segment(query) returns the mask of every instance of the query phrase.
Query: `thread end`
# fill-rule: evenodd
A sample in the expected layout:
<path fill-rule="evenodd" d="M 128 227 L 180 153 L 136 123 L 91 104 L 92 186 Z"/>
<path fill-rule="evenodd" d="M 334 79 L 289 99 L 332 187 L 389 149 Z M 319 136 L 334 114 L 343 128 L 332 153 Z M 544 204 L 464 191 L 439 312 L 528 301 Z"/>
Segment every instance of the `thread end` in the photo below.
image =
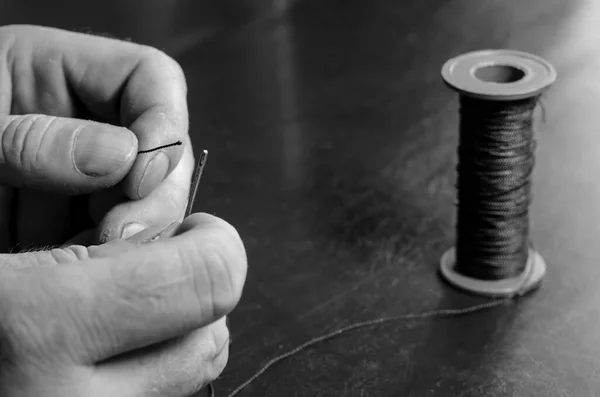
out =
<path fill-rule="evenodd" d="M 443 254 L 440 261 L 440 274 L 443 279 L 451 285 L 464 291 L 478 295 L 488 297 L 507 297 L 520 295 L 524 295 L 538 288 L 542 282 L 546 272 L 546 264 L 542 256 L 537 251 L 530 249 L 527 263 L 524 271 L 520 276 L 496 281 L 480 280 L 465 276 L 456 272 L 455 267 L 456 262 L 455 249 L 453 246 Z"/>

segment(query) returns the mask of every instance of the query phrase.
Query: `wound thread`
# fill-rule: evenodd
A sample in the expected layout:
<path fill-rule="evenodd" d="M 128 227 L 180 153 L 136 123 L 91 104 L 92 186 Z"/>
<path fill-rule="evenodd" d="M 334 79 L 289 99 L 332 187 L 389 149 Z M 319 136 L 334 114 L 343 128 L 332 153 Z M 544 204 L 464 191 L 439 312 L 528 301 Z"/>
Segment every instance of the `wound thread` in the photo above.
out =
<path fill-rule="evenodd" d="M 460 118 L 457 178 L 458 201 L 456 231 L 456 272 L 479 280 L 500 280 L 518 276 L 525 270 L 529 253 L 529 208 L 531 200 L 531 177 L 534 165 L 534 147 L 533 115 L 539 96 L 511 101 L 492 101 L 460 96 Z"/>
<path fill-rule="evenodd" d="M 468 292 L 489 297 L 515 297 L 529 293 L 541 285 L 547 268 L 544 258 L 530 245 L 529 212 L 535 146 L 533 124 L 533 115 L 539 99 L 557 78 L 556 70 L 548 61 L 536 55 L 516 50 L 500 49 L 473 51 L 449 59 L 443 66 L 441 72 L 445 84 L 459 94 L 460 116 L 457 179 L 457 210 L 455 246 L 446 250 L 440 259 L 440 275 L 453 286 Z"/>

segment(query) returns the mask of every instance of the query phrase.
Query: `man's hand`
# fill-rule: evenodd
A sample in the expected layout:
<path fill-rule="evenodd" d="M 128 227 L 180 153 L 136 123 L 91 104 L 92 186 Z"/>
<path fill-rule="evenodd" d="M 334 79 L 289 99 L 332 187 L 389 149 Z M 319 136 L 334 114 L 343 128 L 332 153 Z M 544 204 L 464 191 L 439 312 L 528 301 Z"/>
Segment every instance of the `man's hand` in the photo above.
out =
<path fill-rule="evenodd" d="M 226 363 L 228 354 L 228 332 L 223 318 L 238 303 L 246 275 L 246 254 L 237 232 L 223 221 L 208 215 L 195 214 L 187 218 L 178 228 L 174 237 L 144 244 L 138 243 L 159 232 L 159 228 L 147 229 L 129 241 L 117 240 L 103 245 L 88 247 L 79 246 L 13 255 L 0 255 L 0 387 L 0 395 L 4 397 L 44 396 L 49 397 L 188 397 L 218 376 Z"/>
<path fill-rule="evenodd" d="M 32 26 L 0 27 L 0 250 L 5 252 L 18 242 L 22 247 L 64 245 L 57 249 L 0 256 L 0 397 L 58 396 L 89 397 L 186 397 L 220 374 L 228 358 L 228 332 L 224 318 L 238 302 L 246 274 L 246 254 L 237 232 L 222 220 L 206 215 L 188 216 L 172 238 L 141 244 L 164 225 L 183 218 L 194 161 L 187 129 L 186 87 L 183 73 L 175 61 L 157 50 L 121 41 Z M 176 142 L 183 144 L 155 151 L 144 151 Z M 90 246 L 90 237 L 108 243 Z M 65 245 L 65 240 L 73 237 L 80 245 Z"/>
<path fill-rule="evenodd" d="M 146 226 L 164 224 L 181 219 L 185 207 L 194 160 L 189 137 L 185 78 L 179 65 L 164 53 L 152 48 L 118 40 L 34 26 L 7 26 L 0 28 L 0 185 L 10 185 L 17 189 L 0 188 L 0 249 L 8 250 L 17 242 L 23 247 L 60 244 L 87 228 L 98 228 L 97 238 L 102 242 L 131 235 Z M 137 153 L 176 142 L 183 144 L 147 153 Z"/>

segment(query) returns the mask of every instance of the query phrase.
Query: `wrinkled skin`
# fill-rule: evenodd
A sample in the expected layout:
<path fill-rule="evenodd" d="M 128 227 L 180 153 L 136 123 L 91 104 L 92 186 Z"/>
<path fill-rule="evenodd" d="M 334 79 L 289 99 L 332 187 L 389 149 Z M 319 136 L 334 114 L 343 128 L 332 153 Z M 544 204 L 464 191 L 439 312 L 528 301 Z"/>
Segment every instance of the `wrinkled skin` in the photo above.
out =
<path fill-rule="evenodd" d="M 228 330 L 224 319 L 240 299 L 246 274 L 246 254 L 237 230 L 221 219 L 198 213 L 169 228 L 175 235 L 158 241 L 141 243 L 173 222 L 182 220 L 187 198 L 194 160 L 189 136 L 185 78 L 179 64 L 158 50 L 122 41 L 33 26 L 8 26 L 0 28 L 0 252 L 16 252 L 15 245 L 22 253 L 0 254 L 0 395 L 4 397 L 101 397 L 182 397 L 190 395 L 221 374 L 228 357 Z M 179 141 L 181 145 L 143 154 L 137 152 Z"/>
<path fill-rule="evenodd" d="M 144 244 L 138 243 L 153 233 L 160 232 L 162 228 L 149 228 L 127 241 L 117 240 L 98 246 L 73 246 L 45 251 L 0 256 L 0 394 L 4 397 L 64 397 L 187 397 L 198 391 L 220 374 L 228 359 L 228 331 L 224 318 L 236 305 L 241 295 L 246 273 L 246 255 L 239 236 L 233 227 L 220 219 L 204 214 L 193 214 L 176 229 L 174 237 Z"/>
<path fill-rule="evenodd" d="M 7 26 L 0 29 L 0 184 L 6 186 L 1 190 L 0 201 L 3 220 L 12 220 L 12 228 L 4 231 L 0 247 L 6 251 L 17 243 L 26 250 L 35 245 L 59 245 L 86 229 L 97 229 L 93 236 L 102 242 L 121 237 L 122 227 L 132 221 L 147 225 L 164 224 L 181 219 L 185 207 L 194 160 L 188 132 L 187 91 L 184 75 L 179 65 L 165 54 L 155 49 L 126 42 L 46 28 L 23 26 Z M 96 166 L 94 178 L 84 175 L 74 164 L 74 141 L 84 141 L 82 131 L 99 138 L 113 134 L 122 138 L 118 145 L 122 150 L 118 153 L 98 140 L 84 140 L 88 145 L 84 166 Z M 157 153 L 167 156 L 168 167 L 155 167 L 141 189 L 144 170 Z M 146 150 L 178 141 L 185 143 L 155 152 L 137 155 L 138 150 Z M 109 170 L 97 170 L 99 162 L 103 162 Z M 9 222 L 2 222 L 7 229 Z"/>

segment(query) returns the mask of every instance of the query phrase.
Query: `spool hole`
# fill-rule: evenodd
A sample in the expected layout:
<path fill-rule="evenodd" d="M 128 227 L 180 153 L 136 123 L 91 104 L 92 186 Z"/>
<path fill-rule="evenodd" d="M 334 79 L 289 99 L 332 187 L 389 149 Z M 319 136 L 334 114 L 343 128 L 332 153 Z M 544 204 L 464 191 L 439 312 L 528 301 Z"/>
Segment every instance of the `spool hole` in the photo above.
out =
<path fill-rule="evenodd" d="M 492 65 L 479 68 L 475 70 L 475 77 L 482 81 L 496 83 L 513 83 L 518 81 L 525 77 L 525 72 L 522 70 L 516 67 L 508 65 Z"/>

